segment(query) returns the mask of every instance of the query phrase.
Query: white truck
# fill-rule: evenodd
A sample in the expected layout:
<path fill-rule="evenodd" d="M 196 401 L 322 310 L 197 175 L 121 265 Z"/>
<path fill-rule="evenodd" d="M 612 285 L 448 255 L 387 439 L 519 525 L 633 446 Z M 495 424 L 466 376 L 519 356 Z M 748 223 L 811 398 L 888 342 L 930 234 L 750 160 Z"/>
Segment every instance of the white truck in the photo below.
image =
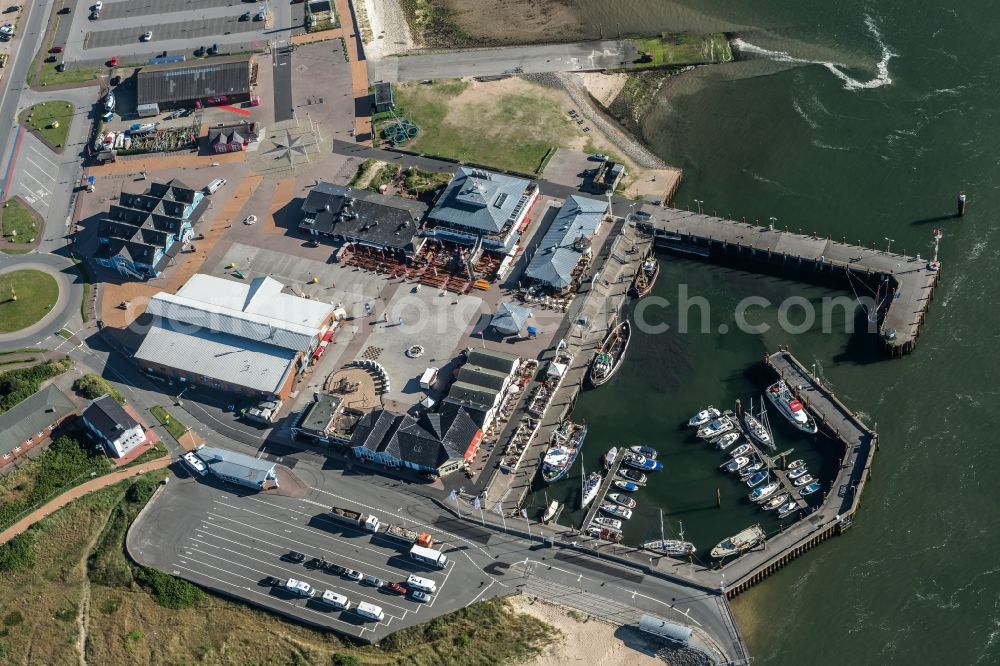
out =
<path fill-rule="evenodd" d="M 303 581 L 299 581 L 295 579 L 289 578 L 285 584 L 285 589 L 289 592 L 304 597 L 313 597 L 316 591 L 307 583 Z"/>

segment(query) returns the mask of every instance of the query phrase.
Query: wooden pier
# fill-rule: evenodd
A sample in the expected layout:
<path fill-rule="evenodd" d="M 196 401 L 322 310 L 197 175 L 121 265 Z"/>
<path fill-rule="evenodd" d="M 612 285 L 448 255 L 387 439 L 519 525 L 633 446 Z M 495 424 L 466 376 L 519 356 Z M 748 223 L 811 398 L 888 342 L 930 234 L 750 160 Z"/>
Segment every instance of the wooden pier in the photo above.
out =
<path fill-rule="evenodd" d="M 871 297 L 878 312 L 878 331 L 887 349 L 894 355 L 906 354 L 914 349 L 941 267 L 932 267 L 928 259 L 883 251 L 812 235 L 807 235 L 670 208 L 645 208 L 642 213 L 647 217 L 636 225 L 639 230 L 652 235 L 657 248 L 712 259 L 741 259 L 757 263 L 840 276 L 855 293 L 856 298 Z"/>
<path fill-rule="evenodd" d="M 598 512 L 601 503 L 603 502 L 610 490 L 613 482 L 617 478 L 617 473 L 623 463 L 627 449 L 619 449 L 615 459 L 607 473 L 602 480 L 601 485 L 584 518 L 580 525 L 579 529 L 582 533 L 591 524 Z"/>

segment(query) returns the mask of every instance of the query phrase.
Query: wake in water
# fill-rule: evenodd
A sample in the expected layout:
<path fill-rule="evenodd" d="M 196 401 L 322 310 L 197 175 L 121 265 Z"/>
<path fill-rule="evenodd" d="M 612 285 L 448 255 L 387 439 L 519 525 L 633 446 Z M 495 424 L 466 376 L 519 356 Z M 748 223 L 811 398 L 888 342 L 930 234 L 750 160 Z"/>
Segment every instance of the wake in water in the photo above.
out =
<path fill-rule="evenodd" d="M 864 22 L 868 30 L 875 39 L 882 52 L 881 59 L 876 65 L 876 76 L 869 81 L 860 81 L 850 76 L 844 71 L 845 65 L 837 63 L 804 59 L 795 57 L 786 52 L 766 49 L 747 42 L 739 38 L 733 40 L 732 45 L 740 52 L 758 55 L 780 62 L 822 65 L 837 77 L 844 82 L 844 89 L 851 90 L 875 89 L 892 83 L 888 68 L 889 61 L 897 55 L 882 39 L 881 34 L 872 18 L 866 14 Z"/>

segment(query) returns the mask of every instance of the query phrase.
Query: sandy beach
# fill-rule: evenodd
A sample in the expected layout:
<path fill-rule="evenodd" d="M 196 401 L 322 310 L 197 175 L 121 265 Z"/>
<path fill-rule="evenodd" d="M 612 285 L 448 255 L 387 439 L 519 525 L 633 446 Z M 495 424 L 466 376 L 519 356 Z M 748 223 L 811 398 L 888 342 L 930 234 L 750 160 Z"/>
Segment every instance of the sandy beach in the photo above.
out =
<path fill-rule="evenodd" d="M 355 5 L 362 31 L 366 54 L 368 58 L 376 59 L 408 51 L 414 47 L 414 42 L 402 10 L 396 0 L 365 0 Z"/>

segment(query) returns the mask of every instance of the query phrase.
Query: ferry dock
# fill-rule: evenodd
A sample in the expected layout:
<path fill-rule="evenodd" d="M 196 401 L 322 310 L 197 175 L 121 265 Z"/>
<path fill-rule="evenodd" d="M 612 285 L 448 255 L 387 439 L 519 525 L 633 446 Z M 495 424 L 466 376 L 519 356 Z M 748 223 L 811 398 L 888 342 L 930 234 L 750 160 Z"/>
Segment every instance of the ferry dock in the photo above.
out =
<path fill-rule="evenodd" d="M 643 220 L 636 224 L 640 230 L 651 235 L 658 249 L 698 256 L 709 259 L 746 260 L 789 269 L 807 270 L 817 274 L 843 275 L 858 299 L 871 298 L 880 320 L 878 331 L 888 351 L 894 356 L 910 353 L 915 347 L 940 271 L 940 263 L 923 258 L 874 249 L 835 240 L 749 223 L 731 220 L 673 208 L 644 207 Z"/>
<path fill-rule="evenodd" d="M 600 506 L 609 492 L 614 481 L 617 477 L 617 473 L 624 461 L 624 450 L 619 450 L 614 460 L 603 478 L 598 492 L 587 511 L 586 514 L 579 527 L 579 531 L 584 532 L 598 514 Z"/>

